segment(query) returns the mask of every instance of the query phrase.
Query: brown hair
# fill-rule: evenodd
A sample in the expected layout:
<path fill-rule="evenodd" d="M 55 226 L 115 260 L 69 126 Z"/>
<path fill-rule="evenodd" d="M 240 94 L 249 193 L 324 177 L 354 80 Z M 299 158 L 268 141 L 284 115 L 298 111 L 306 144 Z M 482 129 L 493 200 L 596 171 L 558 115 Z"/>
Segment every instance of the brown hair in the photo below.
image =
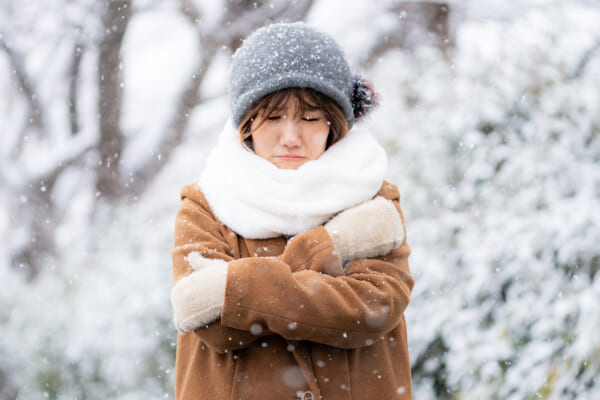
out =
<path fill-rule="evenodd" d="M 339 107 L 331 98 L 312 89 L 295 87 L 276 91 L 267 95 L 254 103 L 242 120 L 238 128 L 241 136 L 241 141 L 244 146 L 252 151 L 251 138 L 252 133 L 251 128 L 252 122 L 260 115 L 266 117 L 281 110 L 287 103 L 291 99 L 298 101 L 298 112 L 301 117 L 308 109 L 315 108 L 322 110 L 330 126 L 330 130 L 326 145 L 326 149 L 344 137 L 348 130 L 348 124 L 345 115 Z M 265 119 L 259 121 L 259 126 L 263 123 Z"/>

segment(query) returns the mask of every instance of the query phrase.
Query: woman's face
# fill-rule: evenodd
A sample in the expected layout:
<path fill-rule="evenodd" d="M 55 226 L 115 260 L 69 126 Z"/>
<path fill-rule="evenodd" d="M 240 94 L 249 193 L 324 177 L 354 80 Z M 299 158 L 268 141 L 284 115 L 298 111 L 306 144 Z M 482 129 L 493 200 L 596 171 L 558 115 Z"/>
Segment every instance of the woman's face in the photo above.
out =
<path fill-rule="evenodd" d="M 324 153 L 330 128 L 323 111 L 319 109 L 309 109 L 299 116 L 297 99 L 290 99 L 281 110 L 269 115 L 259 115 L 251 124 L 251 136 L 254 152 L 259 156 L 269 161 L 279 168 L 284 169 L 296 169 L 308 161 L 317 159 Z"/>

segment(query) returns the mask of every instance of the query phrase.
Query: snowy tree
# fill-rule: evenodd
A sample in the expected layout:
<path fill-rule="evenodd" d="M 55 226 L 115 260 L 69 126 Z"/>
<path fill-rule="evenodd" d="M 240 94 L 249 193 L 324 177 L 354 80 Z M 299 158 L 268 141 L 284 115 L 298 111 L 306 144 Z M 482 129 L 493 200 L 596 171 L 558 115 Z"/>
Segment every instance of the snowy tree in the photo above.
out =
<path fill-rule="evenodd" d="M 229 58 L 246 34 L 267 22 L 304 19 L 337 38 L 359 72 L 372 80 L 382 95 L 382 107 L 364 124 L 387 149 L 390 161 L 389 180 L 400 187 L 416 284 L 407 316 L 415 398 L 592 399 L 600 394 L 599 314 L 595 309 L 600 300 L 599 208 L 600 190 L 600 91 L 600 9 L 595 1 L 518 0 L 509 2 L 313 0 L 279 1 L 124 0 L 106 2 L 54 0 L 0 3 L 0 108 L 0 202 L 0 260 L 0 398 L 102 398 L 137 399 L 171 397 L 175 339 L 169 304 L 172 228 L 180 186 L 196 179 L 228 111 L 225 87 Z"/>
<path fill-rule="evenodd" d="M 175 3 L 141 4 L 137 6 L 129 0 L 102 2 L 64 2 L 59 0 L 49 3 L 40 2 L 33 10 L 31 4 L 8 3 L 2 14 L 5 21 L 0 37 L 0 44 L 14 78 L 6 89 L 13 93 L 9 104 L 3 148 L 4 157 L 0 167 L 10 208 L 10 219 L 19 223 L 9 246 L 13 265 L 23 270 L 30 279 L 37 275 L 42 267 L 44 258 L 55 254 L 54 233 L 73 203 L 82 196 L 93 194 L 91 213 L 95 212 L 96 204 L 129 201 L 139 198 L 166 164 L 182 140 L 189 125 L 190 116 L 205 100 L 198 95 L 207 72 L 221 51 L 231 53 L 239 43 L 239 39 L 268 21 L 302 19 L 313 1 L 297 1 L 292 4 L 242 1 L 226 2 L 224 10 L 218 17 L 204 18 L 200 5 L 188 0 Z M 187 23 L 196 43 L 189 50 L 194 56 L 180 61 L 188 63 L 186 77 L 179 82 L 178 93 L 173 96 L 171 113 L 155 133 L 125 131 L 122 123 L 127 85 L 124 76 L 128 55 L 123 46 L 127 30 L 135 17 L 159 8 L 172 13 L 179 13 L 183 23 Z M 153 134 L 155 139 L 144 152 L 132 148 L 137 145 L 136 136 Z M 128 153 L 132 154 L 129 160 L 122 159 Z"/>

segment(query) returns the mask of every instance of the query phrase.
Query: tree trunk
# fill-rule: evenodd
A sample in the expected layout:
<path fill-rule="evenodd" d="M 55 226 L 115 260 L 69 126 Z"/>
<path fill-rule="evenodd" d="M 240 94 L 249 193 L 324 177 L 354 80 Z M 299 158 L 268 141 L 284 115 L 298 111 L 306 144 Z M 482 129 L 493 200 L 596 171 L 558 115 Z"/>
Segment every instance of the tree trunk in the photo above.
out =
<path fill-rule="evenodd" d="M 120 160 L 125 144 L 125 138 L 120 126 L 123 92 L 121 48 L 123 40 L 131 15 L 131 0 L 113 0 L 104 4 L 104 12 L 102 18 L 104 34 L 100 43 L 98 65 L 98 82 L 99 92 L 98 103 L 100 136 L 98 151 L 100 159 L 96 185 L 96 189 L 99 196 L 110 199 L 118 198 L 124 194 L 125 188 L 120 172 Z"/>

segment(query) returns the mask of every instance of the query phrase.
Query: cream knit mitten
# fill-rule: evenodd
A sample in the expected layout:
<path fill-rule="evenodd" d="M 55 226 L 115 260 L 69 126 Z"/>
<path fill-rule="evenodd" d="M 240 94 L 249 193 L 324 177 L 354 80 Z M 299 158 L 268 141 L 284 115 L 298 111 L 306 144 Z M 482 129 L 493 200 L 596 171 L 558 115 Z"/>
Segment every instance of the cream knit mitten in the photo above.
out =
<path fill-rule="evenodd" d="M 199 253 L 191 253 L 188 257 L 189 263 L 195 271 L 179 280 L 171 290 L 171 300 L 173 311 L 173 321 L 178 331 L 183 334 L 215 321 L 220 317 L 224 302 L 228 262 L 218 259 L 210 259 L 202 257 Z"/>
<path fill-rule="evenodd" d="M 343 211 L 334 217 L 324 225 L 330 236 L 337 252 L 343 262 L 356 259 L 382 256 L 401 245 L 404 239 L 404 230 L 401 218 L 392 201 L 380 196 Z"/>

